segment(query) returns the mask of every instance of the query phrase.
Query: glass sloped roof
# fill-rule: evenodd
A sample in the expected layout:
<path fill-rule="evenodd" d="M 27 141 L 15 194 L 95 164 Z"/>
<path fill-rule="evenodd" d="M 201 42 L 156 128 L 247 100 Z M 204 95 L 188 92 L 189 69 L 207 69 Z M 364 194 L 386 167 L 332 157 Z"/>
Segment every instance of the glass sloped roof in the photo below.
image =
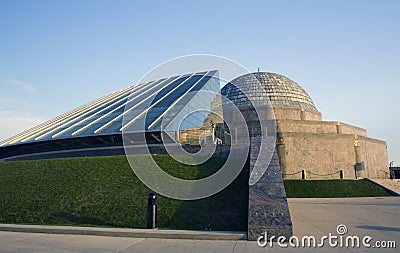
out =
<path fill-rule="evenodd" d="M 158 122 L 162 119 L 166 112 L 171 110 L 175 103 L 190 92 L 201 90 L 209 82 L 211 77 L 217 75 L 219 71 L 207 71 L 197 73 L 165 78 L 128 87 L 109 94 L 50 120 L 6 140 L 0 143 L 0 147 L 4 146 L 30 142 L 41 141 L 65 138 L 70 138 L 118 133 L 122 133 L 123 127 L 129 127 L 144 119 L 145 121 L 145 131 L 157 131 Z"/>

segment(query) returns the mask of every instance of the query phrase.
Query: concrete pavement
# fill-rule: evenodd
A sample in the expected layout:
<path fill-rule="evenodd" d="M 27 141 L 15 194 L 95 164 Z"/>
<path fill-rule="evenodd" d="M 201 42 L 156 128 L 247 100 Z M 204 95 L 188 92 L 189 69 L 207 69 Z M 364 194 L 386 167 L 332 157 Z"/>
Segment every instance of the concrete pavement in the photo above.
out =
<path fill-rule="evenodd" d="M 396 195 L 400 196 L 400 179 L 367 179 L 370 181 L 386 189 L 393 194 Z"/>
<path fill-rule="evenodd" d="M 256 242 L 238 241 L 194 240 L 178 239 L 132 238 L 85 235 L 70 235 L 10 232 L 0 232 L 0 252 L 80 252 L 84 253 L 95 252 L 122 252 L 126 253 L 137 252 L 165 252 L 169 253 L 174 252 L 398 252 L 400 245 L 400 197 L 386 197 L 384 198 L 362 198 L 340 199 L 289 199 L 289 206 L 293 221 L 294 233 L 297 237 L 311 235 L 317 238 L 331 233 L 337 235 L 336 227 L 340 224 L 347 225 L 347 231 L 345 235 L 362 237 L 369 236 L 373 238 L 371 245 L 377 241 L 396 241 L 396 249 L 364 248 L 351 248 L 329 247 L 327 242 L 323 248 L 281 248 L 275 243 L 273 247 L 260 248 Z"/>
<path fill-rule="evenodd" d="M 349 233 L 362 234 L 366 233 L 376 235 L 378 237 L 386 236 L 393 239 L 400 240 L 400 197 L 373 197 L 371 198 L 350 198 L 328 199 L 288 199 L 293 225 L 295 235 L 300 236 L 313 234 L 318 236 L 327 234 L 327 233 L 336 231 L 336 227 L 340 224 L 344 224 L 348 227 Z"/>
<path fill-rule="evenodd" d="M 183 239 L 206 240 L 246 240 L 247 236 L 245 232 L 208 231 L 173 230 L 143 229 L 112 228 L 92 227 L 55 226 L 30 225 L 10 224 L 0 224 L 0 231 L 13 232 L 45 233 L 50 234 L 61 234 L 84 235 L 92 235 L 116 237 L 152 238 L 173 239 Z"/>

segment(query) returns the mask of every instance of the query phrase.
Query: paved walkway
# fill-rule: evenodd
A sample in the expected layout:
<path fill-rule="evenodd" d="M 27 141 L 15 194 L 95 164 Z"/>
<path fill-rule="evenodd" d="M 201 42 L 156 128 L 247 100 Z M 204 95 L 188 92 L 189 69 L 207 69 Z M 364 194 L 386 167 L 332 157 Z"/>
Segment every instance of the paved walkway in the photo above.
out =
<path fill-rule="evenodd" d="M 363 198 L 341 199 L 289 199 L 289 206 L 292 217 L 295 235 L 299 237 L 306 235 L 312 235 L 318 238 L 329 233 L 337 235 L 336 228 L 339 223 L 347 226 L 348 231 L 346 235 L 356 235 L 360 237 L 369 236 L 373 238 L 371 245 L 378 240 L 387 241 L 391 240 L 396 242 L 397 249 L 357 248 L 331 248 L 327 245 L 323 248 L 316 249 L 312 248 L 293 248 L 283 249 L 274 244 L 273 248 L 268 247 L 264 248 L 259 247 L 256 242 L 238 241 L 192 240 L 178 239 L 134 238 L 82 235 L 67 235 L 13 232 L 0 232 L 0 252 L 53 252 L 57 253 L 70 252 L 80 252 L 84 253 L 95 252 L 122 252 L 126 253 L 137 252 L 149 253 L 162 252 L 254 252 L 398 252 L 400 245 L 400 197 L 388 197 L 384 198 Z"/>
<path fill-rule="evenodd" d="M 117 228 L 89 227 L 59 226 L 26 225 L 16 224 L 0 224 L 0 231 L 9 232 L 20 232 L 56 234 L 89 235 L 104 236 L 117 237 L 150 238 L 173 239 L 183 239 L 206 240 L 247 240 L 247 232 L 208 231 L 173 230 L 143 229 Z"/>
<path fill-rule="evenodd" d="M 368 179 L 392 191 L 400 195 L 400 179 Z"/>

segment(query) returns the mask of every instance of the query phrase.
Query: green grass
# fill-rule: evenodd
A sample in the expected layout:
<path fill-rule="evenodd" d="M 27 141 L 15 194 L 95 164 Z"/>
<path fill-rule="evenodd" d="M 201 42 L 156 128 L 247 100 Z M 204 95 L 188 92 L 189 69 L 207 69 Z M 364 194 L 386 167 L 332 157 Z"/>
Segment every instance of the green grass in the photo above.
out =
<path fill-rule="evenodd" d="M 101 157 L 58 159 L 34 161 L 27 161 L 0 163 L 0 223 L 46 224 L 55 225 L 89 225 L 136 228 L 146 228 L 146 216 L 147 194 L 151 192 L 134 174 L 125 157 L 121 156 L 117 157 Z M 219 193 L 208 198 L 194 201 L 180 201 L 158 195 L 158 227 L 167 229 L 196 229 L 203 230 L 209 227 L 214 230 L 247 230 L 247 176 L 244 171 L 231 185 Z M 213 173 L 225 160 L 220 158 L 213 158 L 208 162 L 199 166 L 183 166 L 168 156 L 158 155 L 153 157 L 167 173 L 181 178 L 190 179 L 202 178 Z"/>
<path fill-rule="evenodd" d="M 146 228 L 146 214 L 147 196 L 151 191 L 136 177 L 124 156 L 106 157 L 74 158 L 0 163 L 0 223 L 96 226 Z M 234 182 L 225 189 L 217 194 L 204 199 L 193 201 L 181 201 L 172 199 L 159 195 L 158 200 L 158 227 L 162 229 L 191 229 L 202 230 L 210 228 L 214 230 L 232 230 L 243 231 L 247 230 L 248 190 L 248 170 L 244 169 Z M 303 197 L 325 198 L 338 197 L 355 197 L 388 196 L 389 194 L 381 188 L 371 183 L 361 180 L 285 180 L 285 186 L 288 198 Z M 190 166 L 182 165 L 166 155 L 157 155 L 153 158 L 166 172 L 176 177 L 187 179 L 194 179 L 207 177 L 215 172 L 225 160 L 221 158 L 213 158 L 200 166 Z"/>
<path fill-rule="evenodd" d="M 335 198 L 358 197 L 369 197 L 392 196 L 382 188 L 364 180 L 285 180 L 284 182 L 286 193 L 288 198 Z"/>

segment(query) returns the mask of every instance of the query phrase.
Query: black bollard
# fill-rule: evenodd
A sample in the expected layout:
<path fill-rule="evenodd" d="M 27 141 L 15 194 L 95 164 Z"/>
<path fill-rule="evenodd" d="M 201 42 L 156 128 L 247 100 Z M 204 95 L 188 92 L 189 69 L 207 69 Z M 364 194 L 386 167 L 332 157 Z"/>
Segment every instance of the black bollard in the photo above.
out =
<path fill-rule="evenodd" d="M 157 197 L 156 193 L 150 193 L 148 196 L 147 215 L 147 227 L 148 229 L 152 229 L 156 228 L 156 213 L 157 201 Z"/>
<path fill-rule="evenodd" d="M 302 170 L 302 179 L 305 180 L 306 180 L 306 171 L 304 170 Z"/>
<path fill-rule="evenodd" d="M 340 170 L 340 179 L 344 179 L 344 174 L 343 170 Z"/>

